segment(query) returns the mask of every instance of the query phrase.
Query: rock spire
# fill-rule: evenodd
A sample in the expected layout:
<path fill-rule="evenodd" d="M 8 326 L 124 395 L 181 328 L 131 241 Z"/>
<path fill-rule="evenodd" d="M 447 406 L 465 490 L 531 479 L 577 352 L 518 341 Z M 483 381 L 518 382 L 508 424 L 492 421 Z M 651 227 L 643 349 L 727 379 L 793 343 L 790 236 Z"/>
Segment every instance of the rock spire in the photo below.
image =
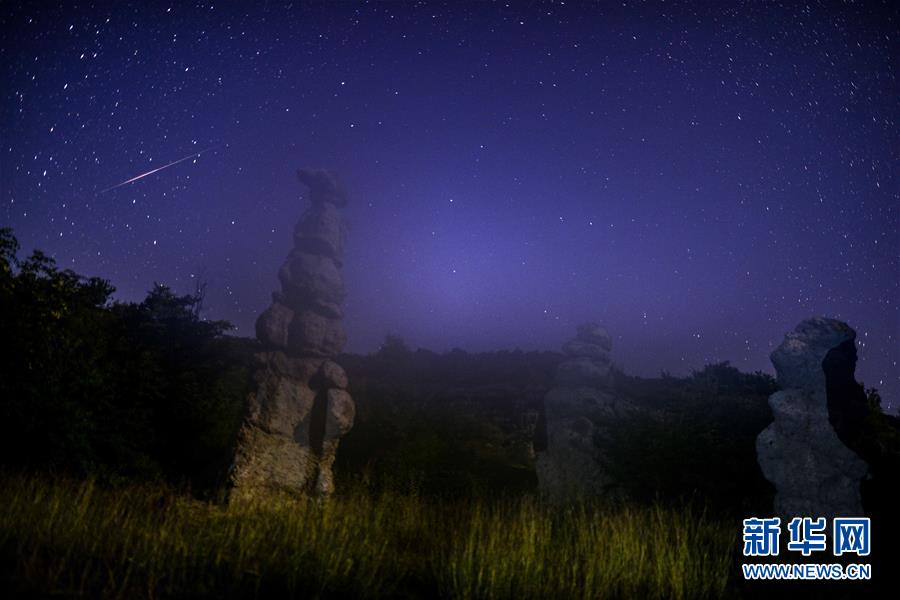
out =
<path fill-rule="evenodd" d="M 255 388 L 248 399 L 248 413 L 240 432 L 230 479 L 234 494 L 250 496 L 270 490 L 328 495 L 334 490 L 332 467 L 340 438 L 352 427 L 356 407 L 347 390 L 348 380 L 344 370 L 333 360 L 343 348 L 346 338 L 341 322 L 344 286 L 341 274 L 346 227 L 339 209 L 346 205 L 346 193 L 335 173 L 324 170 L 300 169 L 297 174 L 301 183 L 308 187 L 310 205 L 295 226 L 292 248 L 278 273 L 280 289 L 272 294 L 272 303 L 257 319 L 256 335 L 263 349 L 256 355 Z"/>
<path fill-rule="evenodd" d="M 783 342 L 771 355 L 781 389 L 768 398 L 775 421 L 758 436 L 756 444 L 758 461 L 765 477 L 776 486 L 775 513 L 785 517 L 812 517 L 861 516 L 863 512 L 860 493 L 860 482 L 867 474 L 867 464 L 840 440 L 830 421 L 824 363 L 828 356 L 830 362 L 839 359 L 855 361 L 855 349 L 851 354 L 844 349 L 855 345 L 856 332 L 845 323 L 834 319 L 814 318 L 802 322 L 792 331 L 787 333 Z M 852 373 L 856 364 L 844 366 Z"/>
<path fill-rule="evenodd" d="M 601 446 L 606 426 L 616 410 L 616 399 L 612 391 L 610 351 L 612 346 L 610 336 L 604 328 L 594 323 L 586 323 L 577 327 L 577 336 L 563 345 L 565 360 L 557 367 L 556 386 L 547 393 L 544 399 L 544 411 L 538 424 L 535 444 L 537 477 L 541 491 L 552 497 L 605 494 L 612 483 L 603 466 L 605 460 Z"/>

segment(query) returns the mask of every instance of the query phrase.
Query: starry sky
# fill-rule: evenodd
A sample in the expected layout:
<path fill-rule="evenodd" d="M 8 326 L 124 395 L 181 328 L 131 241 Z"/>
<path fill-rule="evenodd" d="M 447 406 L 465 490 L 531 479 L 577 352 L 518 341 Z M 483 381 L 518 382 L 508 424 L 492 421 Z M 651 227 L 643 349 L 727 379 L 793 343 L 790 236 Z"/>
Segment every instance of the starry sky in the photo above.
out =
<path fill-rule="evenodd" d="M 372 352 L 389 331 L 430 350 L 557 349 L 585 319 L 602 322 L 613 334 L 615 362 L 635 375 L 682 374 L 725 359 L 742 369 L 772 371 L 768 355 L 801 319 L 820 314 L 847 320 L 859 333 L 859 379 L 880 389 L 894 412 L 900 404 L 898 357 L 900 134 L 898 127 L 900 10 L 890 3 L 709 3 L 701 9 L 682 3 L 289 3 L 272 2 L 4 3 L 0 11 L 2 74 L 0 125 L 0 220 L 14 230 L 25 251 L 41 247 L 65 267 L 111 280 L 121 300 L 140 300 L 155 281 L 189 294 L 198 278 L 209 283 L 206 315 L 237 324 L 237 335 L 252 335 L 255 318 L 267 305 L 305 200 L 294 170 L 301 165 L 337 169 L 350 190 L 346 318 L 350 351 Z M 109 189 L 136 176 L 185 158 L 137 181 Z"/>

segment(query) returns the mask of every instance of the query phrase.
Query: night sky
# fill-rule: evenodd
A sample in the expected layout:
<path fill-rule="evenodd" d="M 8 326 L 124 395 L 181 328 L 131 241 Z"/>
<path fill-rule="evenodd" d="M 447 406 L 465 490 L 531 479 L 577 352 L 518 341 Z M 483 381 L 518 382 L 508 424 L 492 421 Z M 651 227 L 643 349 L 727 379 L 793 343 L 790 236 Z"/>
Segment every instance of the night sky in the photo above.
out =
<path fill-rule="evenodd" d="M 584 319 L 605 323 L 614 338 L 613 359 L 631 374 L 683 373 L 725 359 L 742 369 L 773 371 L 767 355 L 801 319 L 822 314 L 846 320 L 858 331 L 861 360 L 856 378 L 879 388 L 894 411 L 900 403 L 898 300 L 900 296 L 900 135 L 899 122 L 900 15 L 892 2 L 840 6 L 835 3 L 717 4 L 699 12 L 690 5 L 607 3 L 602 7 L 568 4 L 308 3 L 33 3 L 2 3 L 2 116 L 0 120 L 0 224 L 13 227 L 26 253 L 41 247 L 66 268 L 111 279 L 121 300 L 140 300 L 156 281 L 188 294 L 199 276 L 209 282 L 206 317 L 234 321 L 238 335 L 252 335 L 255 318 L 268 304 L 305 200 L 294 170 L 301 165 L 337 169 L 350 190 L 346 318 L 349 351 L 372 352 L 390 331 L 432 350 L 557 349 Z M 126 185 L 106 189 L 201 150 L 205 152 Z"/>

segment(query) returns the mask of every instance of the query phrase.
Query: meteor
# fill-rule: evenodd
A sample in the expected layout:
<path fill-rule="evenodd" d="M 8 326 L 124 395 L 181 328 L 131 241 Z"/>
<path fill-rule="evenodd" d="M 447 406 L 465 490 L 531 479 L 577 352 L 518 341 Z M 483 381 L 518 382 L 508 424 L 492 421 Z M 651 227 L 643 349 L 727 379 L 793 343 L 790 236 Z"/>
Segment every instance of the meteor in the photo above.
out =
<path fill-rule="evenodd" d="M 215 149 L 215 147 L 211 147 L 198 152 L 193 153 L 174 161 L 139 175 L 120 183 L 107 188 L 98 193 L 103 193 L 134 182 L 162 170 L 187 160 L 193 157 L 198 157 L 202 154 L 210 150 Z"/>

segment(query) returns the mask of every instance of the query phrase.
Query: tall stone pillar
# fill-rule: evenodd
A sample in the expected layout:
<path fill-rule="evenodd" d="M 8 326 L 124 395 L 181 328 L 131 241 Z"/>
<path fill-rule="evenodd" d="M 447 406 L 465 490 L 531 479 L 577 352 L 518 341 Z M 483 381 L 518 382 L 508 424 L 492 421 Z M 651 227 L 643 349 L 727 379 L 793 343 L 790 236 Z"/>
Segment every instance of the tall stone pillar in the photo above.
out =
<path fill-rule="evenodd" d="M 784 517 L 832 517 L 859 516 L 863 514 L 860 492 L 860 482 L 867 474 L 867 464 L 840 440 L 830 421 L 824 363 L 852 355 L 853 365 L 846 365 L 851 374 L 855 365 L 855 352 L 849 353 L 843 350 L 855 343 L 856 332 L 845 323 L 834 319 L 814 318 L 802 322 L 792 331 L 787 333 L 783 342 L 771 355 L 781 389 L 768 398 L 775 421 L 758 436 L 756 446 L 759 464 L 765 477 L 776 486 L 775 513 Z"/>
<path fill-rule="evenodd" d="M 341 322 L 344 287 L 341 273 L 346 227 L 339 210 L 346 205 L 346 193 L 336 174 L 323 170 L 299 169 L 298 177 L 309 189 L 310 205 L 294 228 L 293 245 L 278 274 L 281 287 L 272 294 L 272 303 L 257 319 L 256 333 L 263 350 L 256 355 L 255 388 L 248 399 L 248 413 L 240 431 L 231 476 L 232 494 L 246 497 L 272 491 L 326 495 L 334 491 L 332 467 L 340 438 L 352 427 L 356 407 L 347 391 L 348 380 L 344 371 L 333 359 L 343 348 L 346 338 Z"/>
<path fill-rule="evenodd" d="M 545 394 L 543 412 L 538 424 L 534 447 L 536 454 L 535 466 L 540 491 L 551 497 L 563 499 L 568 497 L 606 495 L 613 483 L 604 467 L 605 458 L 598 441 L 604 438 L 605 426 L 618 409 L 610 378 L 610 363 L 611 338 L 605 329 L 594 323 L 578 325 L 576 338 L 562 345 L 566 358 L 558 367 L 556 374 L 556 386 Z"/>

